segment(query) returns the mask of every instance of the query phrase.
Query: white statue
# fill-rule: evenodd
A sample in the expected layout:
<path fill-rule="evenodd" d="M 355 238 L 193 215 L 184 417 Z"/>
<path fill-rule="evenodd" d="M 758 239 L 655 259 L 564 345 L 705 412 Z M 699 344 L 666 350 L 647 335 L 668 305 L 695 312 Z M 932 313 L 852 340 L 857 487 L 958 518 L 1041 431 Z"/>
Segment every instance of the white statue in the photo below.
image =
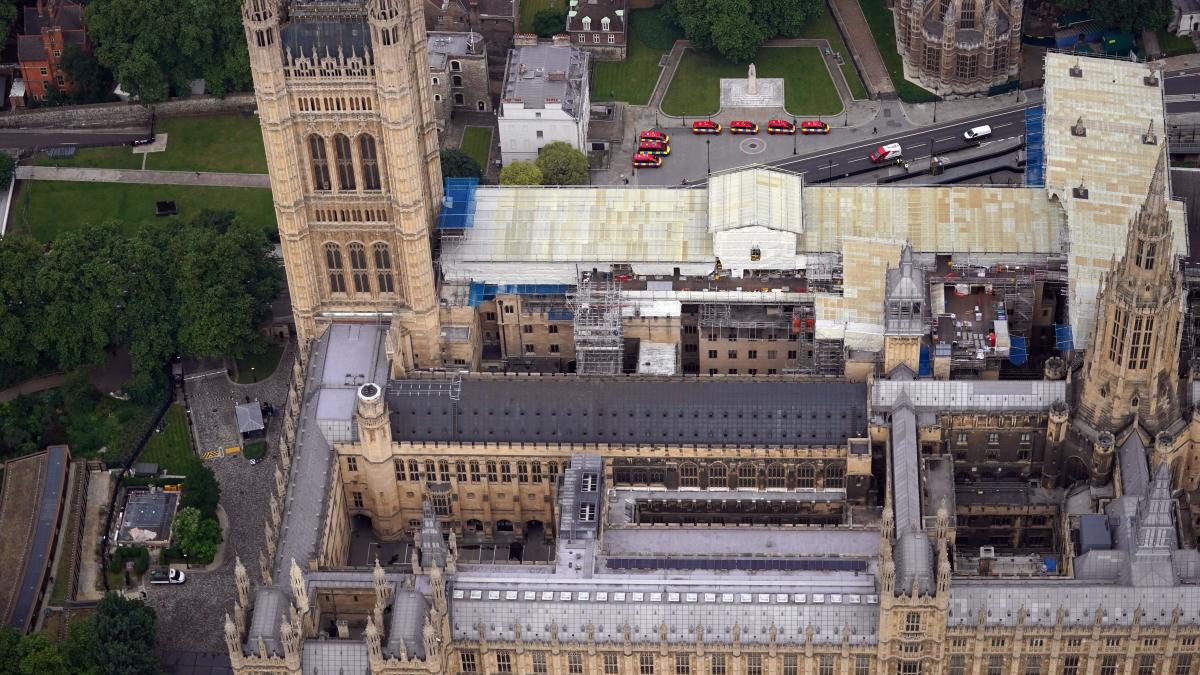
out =
<path fill-rule="evenodd" d="M 755 65 L 751 63 L 748 70 L 748 82 L 747 93 L 751 95 L 757 94 L 757 81 Z"/>

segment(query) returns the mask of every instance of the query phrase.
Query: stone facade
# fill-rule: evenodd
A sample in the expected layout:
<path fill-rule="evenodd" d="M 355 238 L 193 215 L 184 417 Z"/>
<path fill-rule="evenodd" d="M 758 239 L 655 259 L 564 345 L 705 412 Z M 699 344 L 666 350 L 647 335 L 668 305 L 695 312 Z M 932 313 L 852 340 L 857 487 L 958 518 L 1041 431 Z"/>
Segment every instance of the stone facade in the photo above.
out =
<path fill-rule="evenodd" d="M 314 10 L 289 19 L 278 0 L 253 0 L 244 4 L 244 22 L 294 315 L 301 345 L 316 336 L 333 316 L 391 323 L 395 334 L 389 346 L 397 353 L 396 364 L 440 365 L 439 322 L 431 257 L 430 230 L 442 193 L 436 120 L 433 111 L 424 22 L 409 19 L 422 11 L 418 0 L 363 0 L 316 4 Z M 332 22 L 340 30 L 318 31 L 309 23 Z"/>
<path fill-rule="evenodd" d="M 482 36 L 477 33 L 458 33 L 434 32 L 429 34 L 430 83 L 433 94 L 433 105 L 440 129 L 444 130 L 454 111 L 490 112 L 492 108 L 489 79 L 489 63 Z"/>
<path fill-rule="evenodd" d="M 1017 76 L 1020 63 L 1023 0 L 897 0 L 893 11 L 898 51 L 903 60 L 905 78 L 943 97 L 983 94 L 992 86 L 1002 84 Z"/>

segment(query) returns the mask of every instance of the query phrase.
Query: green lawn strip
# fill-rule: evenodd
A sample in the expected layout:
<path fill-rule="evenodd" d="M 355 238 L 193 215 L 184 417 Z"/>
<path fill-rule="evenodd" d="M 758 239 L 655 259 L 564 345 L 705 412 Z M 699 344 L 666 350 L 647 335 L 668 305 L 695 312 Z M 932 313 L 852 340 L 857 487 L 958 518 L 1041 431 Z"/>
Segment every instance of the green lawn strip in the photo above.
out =
<path fill-rule="evenodd" d="M 266 452 L 266 442 L 261 440 L 246 444 L 243 451 L 245 458 L 249 460 L 257 460 L 262 458 Z"/>
<path fill-rule="evenodd" d="M 819 39 L 824 39 L 829 42 L 832 50 L 841 54 L 844 63 L 840 66 L 854 99 L 865 100 L 869 97 L 858 71 L 854 66 L 850 51 L 848 50 L 827 4 L 822 4 L 822 13 L 807 23 L 798 38 Z"/>
<path fill-rule="evenodd" d="M 491 127 L 467 126 L 464 130 L 464 135 L 461 145 L 461 149 L 477 161 L 480 166 L 486 171 L 491 147 L 492 131 Z"/>
<path fill-rule="evenodd" d="M 534 18 L 539 11 L 551 8 L 565 9 L 565 0 L 522 0 L 520 4 L 520 32 L 525 33 L 533 33 L 533 26 Z"/>
<path fill-rule="evenodd" d="M 758 78 L 784 78 L 785 106 L 789 113 L 800 115 L 834 114 L 841 111 L 843 106 L 818 49 L 814 47 L 763 47 L 754 59 Z M 746 78 L 747 65 L 731 63 L 717 55 L 688 48 L 673 78 L 662 105 L 663 110 L 666 114 L 685 116 L 702 116 L 716 113 L 719 108 L 719 79 L 724 78 Z"/>
<path fill-rule="evenodd" d="M 915 84 L 904 79 L 902 58 L 896 50 L 896 42 L 893 16 L 883 0 L 860 0 L 860 5 L 873 34 L 883 60 L 898 94 L 903 101 L 914 103 L 935 101 L 936 95 Z"/>
<path fill-rule="evenodd" d="M 121 169 L 140 169 L 142 165 L 142 154 L 132 154 L 132 147 L 122 145 L 96 148 L 79 148 L 74 156 L 69 158 L 52 158 L 45 154 L 40 154 L 35 157 L 32 163 L 38 166 L 46 166 Z"/>
<path fill-rule="evenodd" d="M 149 154 L 146 169 L 159 170 L 247 173 L 266 173 L 267 169 L 260 125 L 255 116 L 231 115 L 165 118 L 156 123 L 155 133 L 168 135 L 166 152 Z"/>
<path fill-rule="evenodd" d="M 1195 46 L 1190 37 L 1180 37 L 1168 31 L 1157 31 L 1157 36 L 1160 47 L 1166 57 L 1195 53 L 1196 51 Z"/>
<path fill-rule="evenodd" d="M 682 34 L 675 26 L 665 19 L 661 8 L 636 10 L 631 12 L 626 60 L 620 61 L 594 61 L 591 82 L 591 100 L 596 101 L 623 101 L 633 105 L 645 105 L 649 100 L 659 76 L 661 56 L 669 51 L 676 40 L 682 38 Z"/>
<path fill-rule="evenodd" d="M 146 462 L 158 464 L 160 468 L 170 475 L 188 476 L 202 464 L 192 448 L 191 435 L 187 425 L 186 412 L 181 405 L 171 405 L 163 418 L 163 430 L 153 434 L 139 457 L 137 462 Z"/>
<path fill-rule="evenodd" d="M 81 514 L 77 514 L 67 501 L 66 520 L 61 531 L 62 535 L 61 552 L 56 569 L 54 582 L 51 593 L 51 604 L 57 604 L 66 600 L 69 596 L 71 579 L 70 566 L 75 563 L 74 550 L 76 536 L 77 518 Z M 79 472 L 80 478 L 83 472 Z"/>
<path fill-rule="evenodd" d="M 25 181 L 12 214 L 13 224 L 42 241 L 51 241 L 60 232 L 90 222 L 119 221 L 127 233 L 156 218 L 154 204 L 158 201 L 175 201 L 179 217 L 188 218 L 205 209 L 234 210 L 243 220 L 262 227 L 266 232 L 275 231 L 276 225 L 271 193 L 268 189 L 110 183 L 96 183 L 53 181 Z"/>
<path fill-rule="evenodd" d="M 257 382 L 270 376 L 277 368 L 283 349 L 282 345 L 272 342 L 267 342 L 262 351 L 237 360 L 238 377 L 237 381 L 241 384 L 247 384 Z"/>

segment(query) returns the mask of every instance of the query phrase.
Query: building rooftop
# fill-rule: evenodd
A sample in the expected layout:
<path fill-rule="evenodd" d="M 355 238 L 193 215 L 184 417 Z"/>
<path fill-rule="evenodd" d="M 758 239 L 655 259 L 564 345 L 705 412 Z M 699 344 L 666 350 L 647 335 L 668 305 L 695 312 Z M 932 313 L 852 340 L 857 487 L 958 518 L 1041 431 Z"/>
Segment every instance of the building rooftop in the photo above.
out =
<path fill-rule="evenodd" d="M 566 29 L 570 31 L 579 31 L 583 30 L 598 31 L 602 30 L 601 20 L 605 18 L 609 19 L 609 32 L 624 33 L 626 26 L 626 0 L 577 0 L 570 5 Z M 585 17 L 591 19 L 590 27 L 585 29 L 582 22 Z"/>
<path fill-rule="evenodd" d="M 117 543 L 138 543 L 167 541 L 170 537 L 172 524 L 174 519 L 180 496 L 178 492 L 156 491 L 139 491 L 129 492 L 122 514 L 116 539 Z"/>
<path fill-rule="evenodd" d="M 29 35 L 38 34 L 45 29 L 58 28 L 64 31 L 83 31 L 83 7 L 78 3 L 61 0 L 49 0 L 33 5 L 24 7 L 23 34 Z"/>
<path fill-rule="evenodd" d="M 336 58 L 340 52 L 347 58 L 356 55 L 360 57 L 370 55 L 370 40 L 369 31 L 364 14 L 352 15 L 339 19 L 327 18 L 291 20 L 280 27 L 280 48 L 295 58 L 302 56 L 322 58 L 329 56 Z"/>
<path fill-rule="evenodd" d="M 561 104 L 562 109 L 574 116 L 590 114 L 587 110 L 579 110 L 580 101 L 588 95 L 583 89 L 587 74 L 588 58 L 586 53 L 574 47 L 540 44 L 515 47 L 510 49 L 503 91 L 503 101 L 521 103 L 526 108 L 543 108 L 555 104 Z"/>
<path fill-rule="evenodd" d="M 387 398 L 392 414 L 393 438 L 403 442 L 494 442 L 642 444 L 841 445 L 849 438 L 866 434 L 866 386 L 860 383 L 674 379 L 660 380 L 565 378 L 471 378 L 462 380 L 458 401 L 448 394 L 427 395 L 428 380 L 394 381 L 387 386 Z"/>
<path fill-rule="evenodd" d="M 46 451 L 6 462 L 4 466 L 4 486 L 0 508 L 0 527 L 6 533 L 0 545 L 0 556 L 5 568 L 0 577 L 0 619 L 22 631 L 32 626 L 46 568 L 51 561 L 62 501 L 66 488 L 70 457 L 67 446 L 50 446 Z"/>
<path fill-rule="evenodd" d="M 477 33 L 445 32 L 428 32 L 428 61 L 430 69 L 436 71 L 446 71 L 449 59 L 456 56 L 483 55 L 484 46 L 483 37 Z"/>

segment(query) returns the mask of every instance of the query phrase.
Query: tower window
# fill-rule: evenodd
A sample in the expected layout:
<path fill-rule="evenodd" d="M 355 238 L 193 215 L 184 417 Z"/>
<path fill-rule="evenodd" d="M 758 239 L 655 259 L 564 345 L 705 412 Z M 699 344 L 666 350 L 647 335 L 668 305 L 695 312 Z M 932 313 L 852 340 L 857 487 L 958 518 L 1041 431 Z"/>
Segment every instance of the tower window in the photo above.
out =
<path fill-rule="evenodd" d="M 340 247 L 334 243 L 327 243 L 325 247 L 327 269 L 329 280 L 331 293 L 346 293 L 346 288 L 343 272 L 343 264 Z"/>
<path fill-rule="evenodd" d="M 353 162 L 349 139 L 344 135 L 338 134 L 333 137 L 335 149 L 339 189 L 348 191 L 356 189 Z"/>
<path fill-rule="evenodd" d="M 382 242 L 378 242 L 373 245 L 377 280 L 377 285 L 379 292 L 386 293 L 390 293 L 394 292 L 394 285 L 390 255 L 388 244 Z"/>
<path fill-rule="evenodd" d="M 381 190 L 381 184 L 376 145 L 373 137 L 368 134 L 362 134 L 359 138 L 360 161 L 362 165 L 363 189 L 368 190 Z"/>
<path fill-rule="evenodd" d="M 369 278 L 367 270 L 367 261 L 364 245 L 358 242 L 352 242 L 348 247 L 354 288 L 356 293 L 366 293 L 370 291 Z"/>
<path fill-rule="evenodd" d="M 309 146 L 312 164 L 313 181 L 315 190 L 331 190 L 331 182 L 324 139 L 318 135 L 314 134 L 309 136 Z"/>
<path fill-rule="evenodd" d="M 909 633 L 920 633 L 921 629 L 921 618 L 919 613 L 915 612 L 908 612 L 905 617 L 904 632 Z"/>

